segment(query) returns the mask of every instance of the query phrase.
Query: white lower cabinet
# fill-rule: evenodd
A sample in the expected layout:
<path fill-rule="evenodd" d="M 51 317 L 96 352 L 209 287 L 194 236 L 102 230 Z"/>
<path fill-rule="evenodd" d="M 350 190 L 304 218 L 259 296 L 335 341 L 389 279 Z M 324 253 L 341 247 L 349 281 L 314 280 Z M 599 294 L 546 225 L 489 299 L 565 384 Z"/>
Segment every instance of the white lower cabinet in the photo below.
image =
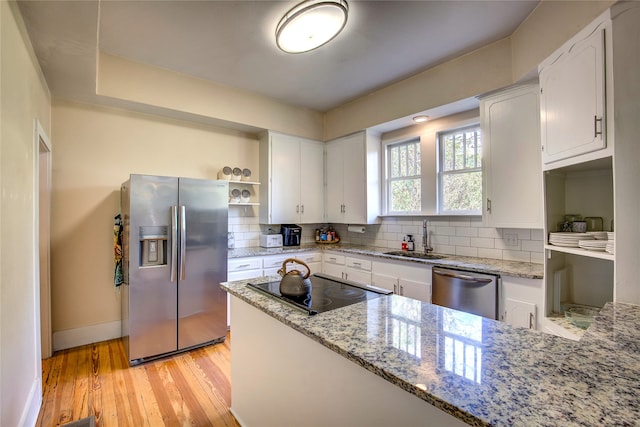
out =
<path fill-rule="evenodd" d="M 262 265 L 262 257 L 247 257 L 245 258 L 236 258 L 228 260 L 228 281 L 241 280 L 259 276 L 261 275 Z"/>
<path fill-rule="evenodd" d="M 402 263 L 375 261 L 372 264 L 371 284 L 375 286 L 393 291 L 396 294 L 427 302 L 431 302 L 431 266 L 426 265 L 417 267 L 412 266 L 407 263 Z"/>
<path fill-rule="evenodd" d="M 290 258 L 300 260 L 309 266 L 310 274 L 316 273 L 321 271 L 321 266 L 322 256 L 320 252 L 304 252 L 302 253 L 288 254 L 267 256 L 263 258 L 263 276 L 269 276 L 278 275 L 278 270 L 280 270 L 284 261 Z M 304 266 L 291 262 L 287 264 L 287 270 L 296 269 L 304 273 L 306 272 Z"/>
<path fill-rule="evenodd" d="M 536 319 L 537 313 L 535 304 L 521 301 L 509 298 L 505 299 L 504 321 L 514 326 L 527 328 L 530 329 L 537 329 L 536 324 Z"/>
<path fill-rule="evenodd" d="M 344 278 L 345 268 L 345 256 L 343 255 L 328 252 L 324 252 L 322 259 L 322 273 L 339 278 Z"/>
<path fill-rule="evenodd" d="M 228 263 L 227 281 L 232 281 L 249 279 L 261 276 L 262 274 L 262 257 L 249 257 L 247 258 L 240 258 L 228 259 L 227 265 Z M 230 326 L 230 298 L 228 293 L 227 296 L 227 325 Z"/>
<path fill-rule="evenodd" d="M 538 311 L 543 305 L 544 296 L 542 279 L 531 279 L 516 277 L 503 276 L 502 280 L 499 305 L 500 309 L 500 320 L 504 321 L 514 326 L 537 330 L 541 328 L 538 319 Z"/>
<path fill-rule="evenodd" d="M 288 254 L 274 255 L 259 257 L 233 258 L 228 260 L 228 266 L 227 281 L 245 280 L 258 277 L 278 275 L 278 271 L 286 259 L 291 258 L 298 259 L 306 263 L 309 267 L 311 274 L 321 271 L 322 263 L 322 256 L 321 252 L 303 252 Z M 290 262 L 287 267 L 287 272 L 294 268 L 304 272 L 304 267 Z M 229 296 L 227 296 L 227 317 L 228 327 L 230 324 L 230 313 Z"/>
<path fill-rule="evenodd" d="M 329 275 L 342 279 L 358 283 L 367 285 L 371 284 L 371 260 L 366 257 L 362 257 L 346 256 L 329 252 L 325 252 L 323 255 L 322 272 Z"/>

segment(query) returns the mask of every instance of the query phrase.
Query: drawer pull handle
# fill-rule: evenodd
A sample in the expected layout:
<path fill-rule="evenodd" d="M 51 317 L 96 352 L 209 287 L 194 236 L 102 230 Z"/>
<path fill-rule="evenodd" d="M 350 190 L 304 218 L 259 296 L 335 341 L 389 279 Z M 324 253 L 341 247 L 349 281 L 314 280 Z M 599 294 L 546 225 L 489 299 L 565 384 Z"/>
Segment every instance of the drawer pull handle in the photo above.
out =
<path fill-rule="evenodd" d="M 250 264 L 241 264 L 243 265 L 238 265 L 237 268 L 245 268 L 250 267 Z"/>

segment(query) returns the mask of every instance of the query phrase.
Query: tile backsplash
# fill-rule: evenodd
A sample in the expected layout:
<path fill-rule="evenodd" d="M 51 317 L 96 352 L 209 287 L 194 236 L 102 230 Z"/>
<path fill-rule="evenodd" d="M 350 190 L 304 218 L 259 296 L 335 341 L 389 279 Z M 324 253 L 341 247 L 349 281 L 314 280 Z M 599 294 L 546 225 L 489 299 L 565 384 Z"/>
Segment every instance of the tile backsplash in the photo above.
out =
<path fill-rule="evenodd" d="M 544 235 L 542 229 L 502 229 L 483 227 L 481 217 L 427 217 L 430 243 L 436 253 L 538 263 L 542 264 L 544 260 Z M 345 224 L 332 224 L 340 237 L 342 242 L 400 250 L 403 237 L 410 234 L 414 237 L 416 251 L 422 251 L 423 217 L 385 217 L 380 224 L 366 225 L 364 233 L 349 232 Z M 279 225 L 259 225 L 257 217 L 233 216 L 229 215 L 229 231 L 233 233 L 236 248 L 259 246 L 259 237 L 262 232 L 279 232 Z M 303 224 L 302 243 L 312 243 L 315 239 L 315 230 L 321 224 Z"/>

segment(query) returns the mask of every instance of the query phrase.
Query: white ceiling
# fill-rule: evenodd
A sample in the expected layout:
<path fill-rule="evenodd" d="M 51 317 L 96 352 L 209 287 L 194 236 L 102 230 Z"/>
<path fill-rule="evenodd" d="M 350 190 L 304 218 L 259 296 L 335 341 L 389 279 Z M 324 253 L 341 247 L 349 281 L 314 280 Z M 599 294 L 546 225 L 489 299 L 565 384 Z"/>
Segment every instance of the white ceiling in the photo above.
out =
<path fill-rule="evenodd" d="M 49 0 L 43 1 L 23 0 L 18 4 L 53 96 L 84 100 L 95 97 L 95 69 L 96 47 L 106 53 L 264 95 L 294 105 L 325 111 L 511 34 L 536 6 L 539 1 L 375 1 L 349 0 L 349 20 L 343 33 L 327 45 L 308 53 L 293 55 L 280 52 L 274 42 L 275 28 L 282 15 L 298 2 L 261 0 L 199 1 L 174 0 L 154 1 L 63 1 Z"/>

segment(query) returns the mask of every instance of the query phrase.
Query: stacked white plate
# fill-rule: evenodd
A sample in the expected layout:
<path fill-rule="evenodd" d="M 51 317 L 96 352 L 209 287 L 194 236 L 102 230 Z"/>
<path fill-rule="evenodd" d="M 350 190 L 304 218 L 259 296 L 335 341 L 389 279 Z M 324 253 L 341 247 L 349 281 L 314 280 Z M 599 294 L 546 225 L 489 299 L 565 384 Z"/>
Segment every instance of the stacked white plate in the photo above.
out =
<path fill-rule="evenodd" d="M 590 239 L 586 240 L 578 240 L 578 246 L 583 249 L 594 251 L 604 251 L 608 243 L 608 240 L 599 240 Z"/>
<path fill-rule="evenodd" d="M 549 244 L 557 246 L 570 247 L 579 247 L 579 241 L 595 240 L 593 236 L 586 233 L 562 232 L 551 232 L 549 236 Z"/>
<path fill-rule="evenodd" d="M 605 251 L 611 254 L 614 254 L 614 242 L 615 236 L 614 232 L 607 232 L 607 235 L 608 239 L 607 244 L 605 248 Z"/>
<path fill-rule="evenodd" d="M 604 231 L 589 231 L 585 233 L 592 236 L 593 236 L 594 239 L 599 240 L 607 240 L 608 238 L 608 233 Z"/>

